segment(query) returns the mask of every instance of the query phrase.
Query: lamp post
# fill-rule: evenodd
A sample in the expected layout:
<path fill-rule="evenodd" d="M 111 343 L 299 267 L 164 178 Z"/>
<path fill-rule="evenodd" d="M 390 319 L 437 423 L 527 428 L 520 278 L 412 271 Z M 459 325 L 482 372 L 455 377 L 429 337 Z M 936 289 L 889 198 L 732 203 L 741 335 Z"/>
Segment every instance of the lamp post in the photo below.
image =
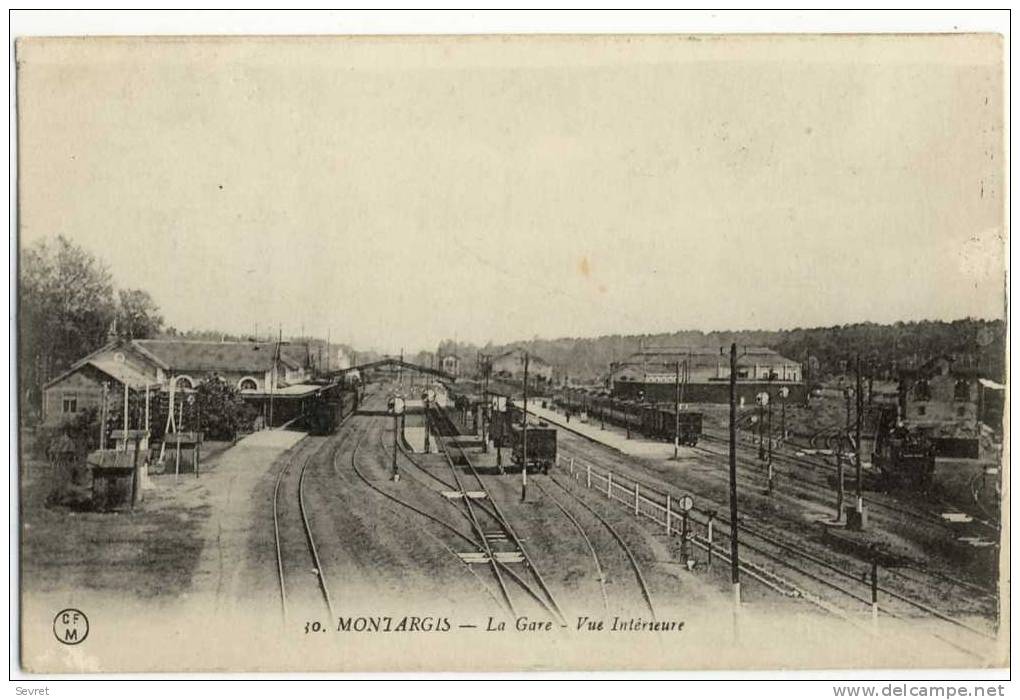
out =
<path fill-rule="evenodd" d="M 784 443 L 787 438 L 786 425 L 786 400 L 789 395 L 789 388 L 785 386 L 780 388 L 779 393 L 781 401 L 781 438 Z"/>
<path fill-rule="evenodd" d="M 388 404 L 389 408 L 394 418 L 393 444 L 392 461 L 392 480 L 399 483 L 400 477 L 397 465 L 398 437 L 399 425 L 400 416 L 404 413 L 404 398 L 397 396 L 390 398 Z"/>
<path fill-rule="evenodd" d="M 768 408 L 768 416 L 769 444 L 767 464 L 768 474 L 768 491 L 771 495 L 773 488 L 772 449 L 771 428 L 771 420 L 772 412 L 770 402 L 770 396 L 768 392 L 763 391 L 756 394 L 756 402 L 759 407 L 759 435 L 764 438 L 765 423 L 764 414 L 766 407 Z M 765 459 L 764 444 L 763 438 L 759 446 L 759 453 L 760 459 Z"/>
<path fill-rule="evenodd" d="M 493 414 L 500 413 L 500 442 L 496 445 L 496 465 L 502 474 L 503 473 L 501 452 L 502 440 L 505 435 L 507 430 L 506 415 L 506 397 L 492 396 L 492 404 Z"/>
<path fill-rule="evenodd" d="M 764 432 L 765 422 L 765 407 L 768 401 L 766 392 L 759 392 L 756 396 L 756 402 L 758 406 L 758 457 L 760 462 L 765 462 Z"/>

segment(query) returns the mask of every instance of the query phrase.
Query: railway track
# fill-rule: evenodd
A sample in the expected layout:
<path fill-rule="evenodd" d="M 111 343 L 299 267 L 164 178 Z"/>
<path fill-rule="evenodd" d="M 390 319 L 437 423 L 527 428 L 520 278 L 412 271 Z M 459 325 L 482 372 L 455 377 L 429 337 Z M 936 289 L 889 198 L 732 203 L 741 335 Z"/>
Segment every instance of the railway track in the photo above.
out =
<path fill-rule="evenodd" d="M 764 530 L 757 524 L 742 518 L 738 525 L 743 550 L 753 552 L 758 560 L 752 577 L 777 591 L 787 590 L 786 594 L 802 597 L 838 615 L 841 609 L 832 606 L 830 599 L 853 600 L 855 604 L 870 605 L 869 584 L 851 571 L 865 569 L 866 562 L 838 556 L 837 561 L 829 561 L 797 543 L 785 541 L 775 534 Z M 879 609 L 882 616 L 900 621 L 914 618 L 918 611 L 953 628 L 982 643 L 995 639 L 994 635 L 936 609 L 931 605 L 884 585 L 879 587 L 884 599 Z M 652 498 L 657 493 L 661 504 L 672 487 L 666 482 L 635 477 L 631 467 L 627 478 L 639 484 L 644 498 Z M 979 656 L 966 644 L 936 632 L 934 636 L 950 646 L 971 656 Z M 707 525 L 706 509 L 695 509 L 692 520 L 703 527 Z M 573 450 L 584 459 L 606 469 L 606 460 Z M 728 519 L 716 517 L 714 523 L 723 527 L 721 535 L 729 531 Z M 712 546 L 695 535 L 693 542 L 703 548 Z M 851 619 L 856 615 L 847 612 L 844 617 Z M 715 554 L 724 554 L 720 548 Z M 783 573 L 773 578 L 777 571 Z M 710 501 L 702 494 L 695 494 Z"/>
<path fill-rule="evenodd" d="M 322 441 L 315 441 L 312 446 L 302 445 L 287 459 L 277 475 L 273 495 L 273 526 L 281 610 L 285 622 L 288 618 L 288 594 L 286 568 L 293 568 L 285 565 L 285 554 L 294 555 L 293 548 L 286 547 L 281 529 L 283 492 L 292 488 L 296 488 L 295 496 L 308 560 L 299 570 L 305 567 L 313 573 L 317 583 L 317 588 L 327 609 L 332 617 L 334 612 L 329 590 L 310 523 L 304 495 L 305 477 L 311 459 L 322 445 Z M 288 478 L 292 479 L 296 473 L 296 484 L 287 485 Z M 295 472 L 291 469 L 300 461 L 300 468 Z M 293 509 L 293 502 L 286 508 Z"/>
<path fill-rule="evenodd" d="M 424 475 L 447 491 L 456 492 L 458 488 L 456 483 L 452 483 L 443 479 L 424 467 L 402 446 L 399 451 L 405 462 L 414 468 L 414 472 L 403 471 L 403 475 L 417 484 L 424 492 L 433 496 L 436 502 L 451 510 L 472 526 L 472 522 L 465 509 L 457 507 L 455 503 L 429 485 L 415 473 Z M 526 593 L 528 597 L 546 612 L 551 613 L 541 595 L 506 563 L 501 561 L 498 557 L 493 560 L 502 574 L 512 581 Z M 478 538 L 458 532 L 462 539 L 472 544 L 479 555 L 485 555 L 485 547 Z M 496 517 L 481 500 L 476 506 Z M 511 614 L 515 614 L 515 609 L 507 607 Z"/>
<path fill-rule="evenodd" d="M 649 588 L 638 561 L 631 548 L 613 525 L 599 512 L 571 489 L 566 487 L 554 476 L 549 479 L 577 503 L 598 520 L 609 533 L 625 554 L 640 590 L 642 598 L 648 610 L 653 622 L 657 620 L 655 608 Z M 585 540 L 590 542 L 590 538 L 582 529 Z"/>
<path fill-rule="evenodd" d="M 457 487 L 457 491 L 463 495 L 462 501 L 470 519 L 493 562 L 495 561 L 489 542 L 495 533 L 483 526 L 480 515 L 484 513 L 502 535 L 515 549 L 519 553 L 523 563 L 534 579 L 544 598 L 544 608 L 564 627 L 567 623 L 566 617 L 529 553 L 496 499 L 491 498 L 490 490 L 481 477 L 466 450 L 454 441 L 440 438 L 439 443 Z M 489 507 L 476 509 L 457 468 L 458 461 L 464 465 L 482 493 L 486 494 Z M 459 460 L 454 458 L 453 451 L 459 453 Z M 504 592 L 509 598 L 509 593 L 504 587 Z"/>
<path fill-rule="evenodd" d="M 605 559 L 599 555 L 600 539 L 612 542 L 612 546 L 618 549 L 626 563 L 627 570 L 632 573 L 642 602 L 654 622 L 657 618 L 649 586 L 634 551 L 617 529 L 598 509 L 594 508 L 579 495 L 555 479 L 549 478 L 566 497 L 569 503 L 564 503 L 543 486 L 540 478 L 532 483 L 566 518 L 582 539 L 591 558 L 599 585 L 603 607 L 608 611 L 610 607 L 610 595 L 607 588 L 607 577 Z M 610 540 L 596 536 L 567 505 L 576 503 L 600 528 L 609 534 Z M 457 446 L 463 463 L 483 490 L 485 485 L 466 452 Z M 430 472 L 422 470 L 430 477 L 446 488 L 453 488 L 453 484 L 440 479 Z M 540 585 L 544 585 L 537 568 L 529 556 L 529 566 L 539 579 Z M 453 430 L 452 423 L 437 416 L 442 424 Z M 491 513 L 497 518 L 509 525 L 502 513 Z M 457 480 L 457 488 L 463 488 L 463 481 Z M 412 464 L 417 462 L 409 455 L 405 455 Z M 441 442 L 445 447 L 450 448 L 445 442 Z M 448 455 L 451 462 L 455 459 Z M 492 503 L 497 509 L 498 504 Z"/>
<path fill-rule="evenodd" d="M 867 504 L 876 506 L 892 512 L 920 520 L 924 520 L 939 527 L 946 527 L 946 523 L 938 513 L 928 510 L 920 510 L 906 505 L 893 497 L 886 497 L 880 494 L 872 493 L 864 499 Z M 838 470 L 837 466 L 826 459 L 816 459 L 788 454 L 780 448 L 773 451 L 773 460 L 795 467 L 802 467 L 812 474 L 820 467 L 835 474 Z M 977 502 L 976 506 L 981 512 L 981 517 L 974 517 L 973 521 L 998 538 L 1000 527 L 998 520 Z M 946 510 L 967 513 L 966 509 L 941 497 L 937 502 L 941 510 Z M 718 435 L 705 430 L 702 437 L 714 443 L 728 443 L 728 435 Z M 737 447 L 746 452 L 757 448 L 740 441 Z M 845 466 L 849 473 L 853 470 L 852 457 Z M 838 435 L 841 431 L 839 427 L 829 428 L 833 435 Z M 826 484 L 815 482 L 825 489 Z M 835 449 L 835 445 L 828 445 L 828 449 Z M 967 515 L 977 516 L 973 511 Z M 795 475 L 799 478 L 803 475 Z"/>
<path fill-rule="evenodd" d="M 464 532 L 455 525 L 435 513 L 436 508 L 417 503 L 407 494 L 397 495 L 382 487 L 359 465 L 358 454 L 370 429 L 367 425 L 356 438 L 350 457 L 350 464 L 355 475 L 363 484 L 388 502 L 400 512 L 419 518 L 427 526 L 437 528 L 440 534 L 447 535 L 446 540 L 425 527 L 420 529 L 470 573 L 503 612 L 516 616 L 516 610 L 508 601 L 499 585 L 500 580 L 510 580 L 539 607 L 544 608 L 546 604 L 541 594 L 533 589 L 524 579 L 507 564 L 495 558 L 488 558 L 485 563 L 490 564 L 494 579 L 497 583 L 495 588 L 480 576 L 474 565 L 465 561 L 460 551 L 455 550 L 448 540 L 451 535 L 455 543 L 463 544 L 481 557 L 486 557 L 487 545 L 479 538 Z M 405 471 L 404 476 L 421 487 L 415 495 L 431 495 L 433 504 L 443 509 L 453 509 L 457 514 L 462 512 L 441 494 L 423 484 L 420 479 Z M 401 451 L 407 461 L 427 474 L 429 473 L 407 457 L 406 452 Z M 386 447 L 382 445 L 382 432 L 379 436 L 379 446 L 383 454 L 387 453 Z"/>
<path fill-rule="evenodd" d="M 833 498 L 831 487 L 806 477 L 804 469 L 812 476 L 820 466 L 836 473 L 837 467 L 824 461 L 818 462 L 804 459 L 773 451 L 774 473 L 785 478 L 782 488 L 776 488 L 770 499 L 789 499 L 799 495 L 822 506 L 831 506 Z M 956 537 L 948 523 L 937 514 L 909 507 L 891 498 L 885 498 L 878 494 L 872 494 L 864 497 L 864 502 L 871 507 L 872 519 L 881 518 L 881 523 L 894 529 L 906 527 L 923 537 L 929 537 L 933 528 L 945 532 L 947 537 Z M 741 479 L 750 480 L 763 492 L 767 492 L 768 478 L 756 455 L 746 456 L 757 449 L 753 446 L 738 442 L 738 453 L 743 452 L 738 458 L 738 468 Z M 972 581 L 968 582 L 932 569 L 927 575 L 959 589 L 979 592 L 979 601 L 987 605 L 998 605 L 998 595 L 995 589 Z M 707 458 L 717 461 L 728 461 L 728 454 L 698 446 L 692 449 Z M 709 433 L 702 436 L 716 443 L 728 442 L 728 437 L 724 439 Z M 802 470 L 796 472 L 779 469 L 775 465 L 776 461 Z M 918 584 L 917 578 L 906 576 L 893 568 L 893 574 Z M 963 511 L 951 503 L 943 503 L 946 509 L 953 511 Z M 724 479 L 725 475 L 721 470 L 717 475 L 719 479 Z M 876 508 L 881 512 L 881 516 L 876 515 Z M 998 535 L 997 528 L 991 528 Z"/>

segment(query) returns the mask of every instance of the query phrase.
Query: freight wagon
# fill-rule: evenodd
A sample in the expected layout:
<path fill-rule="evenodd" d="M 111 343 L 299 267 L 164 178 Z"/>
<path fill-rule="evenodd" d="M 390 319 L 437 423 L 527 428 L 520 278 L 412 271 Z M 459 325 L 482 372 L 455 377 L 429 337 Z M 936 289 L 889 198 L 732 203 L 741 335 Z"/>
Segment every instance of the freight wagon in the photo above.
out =
<path fill-rule="evenodd" d="M 543 473 L 548 473 L 549 469 L 555 464 L 557 452 L 557 431 L 553 428 L 543 425 L 534 426 L 529 425 L 526 432 L 527 454 L 524 454 L 524 431 L 521 424 L 513 424 L 509 432 L 510 442 L 512 449 L 512 461 L 518 465 L 522 465 L 530 472 L 539 470 Z"/>
<path fill-rule="evenodd" d="M 615 399 L 603 393 L 574 388 L 565 388 L 554 397 L 555 403 L 563 410 L 577 414 L 586 413 L 590 422 L 606 423 L 629 429 L 650 438 L 666 440 L 672 442 L 676 433 L 677 421 L 674 407 L 670 405 L 645 403 L 641 401 Z M 679 418 L 679 440 L 681 444 L 693 446 L 697 444 L 702 432 L 702 413 L 693 411 L 681 411 Z"/>

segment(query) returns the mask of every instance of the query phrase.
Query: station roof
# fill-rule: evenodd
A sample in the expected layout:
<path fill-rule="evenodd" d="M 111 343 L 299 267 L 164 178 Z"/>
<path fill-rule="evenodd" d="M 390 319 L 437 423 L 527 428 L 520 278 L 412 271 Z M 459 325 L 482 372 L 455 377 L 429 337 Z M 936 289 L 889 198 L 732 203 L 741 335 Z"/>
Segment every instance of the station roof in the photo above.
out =
<path fill-rule="evenodd" d="M 276 342 L 223 342 L 168 339 L 131 340 L 133 346 L 168 370 L 192 371 L 266 371 L 272 368 L 274 359 L 279 351 L 280 362 L 292 369 L 299 369 L 302 365 L 300 357 L 305 354 L 305 347 L 282 344 L 278 346 Z"/>
<path fill-rule="evenodd" d="M 88 363 L 119 382 L 133 388 L 138 387 L 143 389 L 146 385 L 153 386 L 158 386 L 158 382 L 153 378 L 145 375 L 126 363 L 117 361 L 108 357 L 98 357 L 89 360 Z"/>

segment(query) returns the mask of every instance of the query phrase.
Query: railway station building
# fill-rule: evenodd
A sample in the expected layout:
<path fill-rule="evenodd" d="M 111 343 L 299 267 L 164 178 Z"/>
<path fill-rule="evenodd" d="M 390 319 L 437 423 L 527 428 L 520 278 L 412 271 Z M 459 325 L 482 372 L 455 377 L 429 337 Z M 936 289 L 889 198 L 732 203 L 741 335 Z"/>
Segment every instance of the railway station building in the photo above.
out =
<path fill-rule="evenodd" d="M 274 395 L 282 400 L 302 393 L 302 386 L 311 391 L 321 388 L 303 383 L 310 379 L 311 363 L 308 348 L 274 341 L 222 342 L 173 339 L 114 339 L 102 347 L 78 361 L 43 387 L 43 420 L 50 424 L 59 423 L 91 407 L 99 407 L 105 390 L 120 393 L 126 385 L 130 391 L 143 391 L 147 388 L 158 391 L 190 391 L 207 377 L 214 374 L 237 388 L 245 399 L 259 406 L 268 397 Z"/>
<path fill-rule="evenodd" d="M 611 392 L 614 397 L 632 400 L 642 399 L 651 402 L 671 402 L 675 400 L 678 368 L 682 403 L 725 403 L 729 402 L 730 360 L 728 348 L 677 347 L 673 348 L 645 348 L 612 365 L 610 371 Z M 767 391 L 775 398 L 783 387 L 789 389 L 788 402 L 802 402 L 807 400 L 801 363 L 782 356 L 773 349 L 762 347 L 738 347 L 737 368 L 737 400 L 743 405 L 753 405 L 757 393 Z"/>

